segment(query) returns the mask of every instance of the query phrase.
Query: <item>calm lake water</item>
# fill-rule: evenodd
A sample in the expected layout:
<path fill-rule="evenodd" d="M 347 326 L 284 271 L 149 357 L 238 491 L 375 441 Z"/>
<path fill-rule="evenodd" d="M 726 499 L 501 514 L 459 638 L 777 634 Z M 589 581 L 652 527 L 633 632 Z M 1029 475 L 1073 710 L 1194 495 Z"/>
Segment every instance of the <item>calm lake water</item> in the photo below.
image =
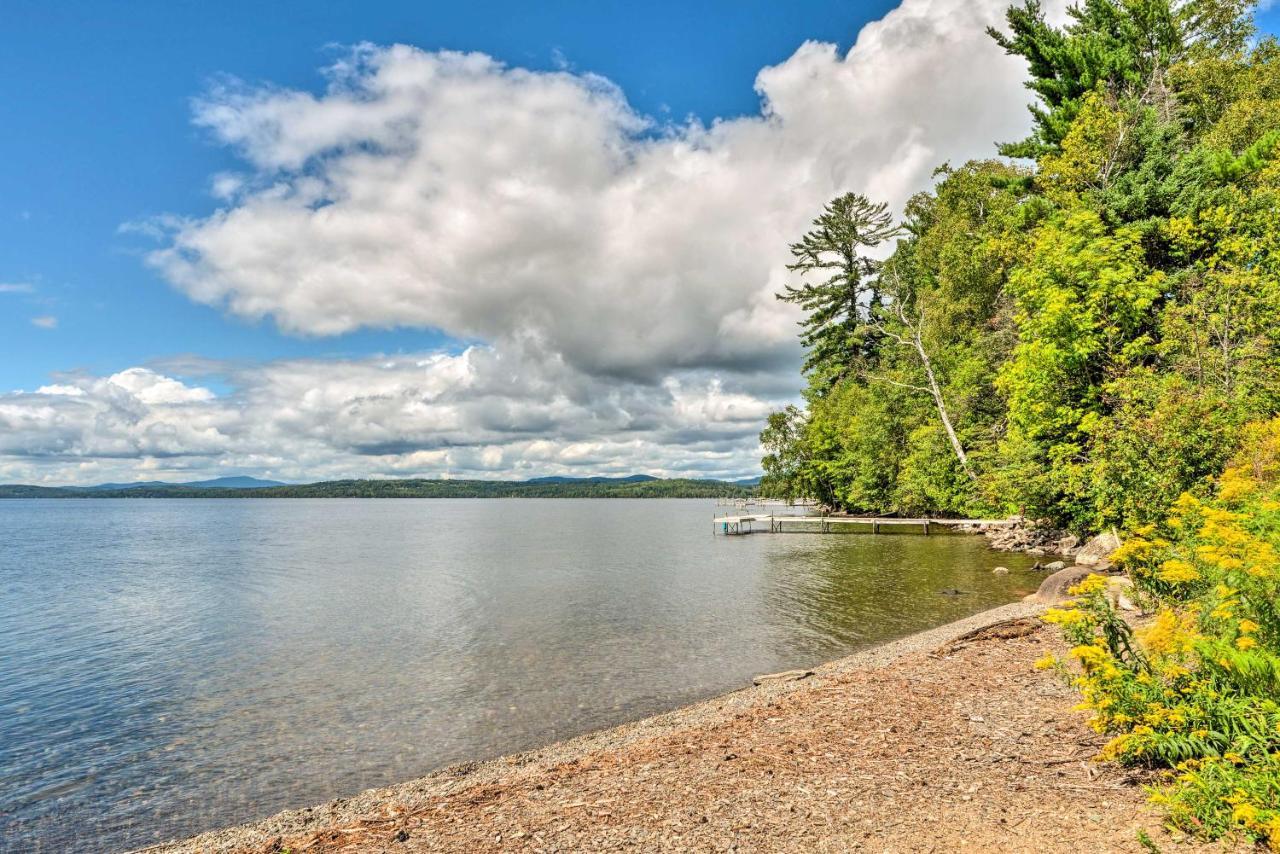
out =
<path fill-rule="evenodd" d="M 980 537 L 867 534 L 712 536 L 712 500 L 223 500 L 0 500 L 0 851 L 122 850 L 406 780 L 448 763 L 525 749 L 741 687 L 755 674 L 806 666 L 1019 598 L 1038 584 L 1027 557 L 991 552 Z M 995 564 L 1011 567 L 1009 576 L 991 575 Z"/>

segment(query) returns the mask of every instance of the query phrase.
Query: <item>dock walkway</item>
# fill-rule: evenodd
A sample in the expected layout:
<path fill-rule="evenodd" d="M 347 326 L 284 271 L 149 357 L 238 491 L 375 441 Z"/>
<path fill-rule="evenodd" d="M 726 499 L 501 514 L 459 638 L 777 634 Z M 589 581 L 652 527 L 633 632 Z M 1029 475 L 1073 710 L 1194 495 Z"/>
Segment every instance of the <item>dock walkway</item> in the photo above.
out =
<path fill-rule="evenodd" d="M 838 529 L 851 532 L 861 529 L 874 534 L 885 532 L 901 533 L 919 531 L 926 535 L 934 528 L 948 529 L 967 526 L 1006 526 L 1015 524 L 1013 520 L 912 518 L 890 517 L 864 517 L 813 515 L 778 515 L 770 514 L 727 515 L 714 518 L 714 533 L 729 535 L 742 535 L 755 533 L 832 533 Z"/>

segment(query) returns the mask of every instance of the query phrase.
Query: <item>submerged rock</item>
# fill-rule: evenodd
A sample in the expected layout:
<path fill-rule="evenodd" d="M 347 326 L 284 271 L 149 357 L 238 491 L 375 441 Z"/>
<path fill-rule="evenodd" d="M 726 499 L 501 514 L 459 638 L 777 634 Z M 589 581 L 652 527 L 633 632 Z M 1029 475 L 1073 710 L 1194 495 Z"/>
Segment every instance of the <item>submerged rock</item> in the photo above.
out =
<path fill-rule="evenodd" d="M 997 566 L 992 570 L 993 574 L 1006 575 L 1011 571 L 1007 567 L 1001 566 Z"/>

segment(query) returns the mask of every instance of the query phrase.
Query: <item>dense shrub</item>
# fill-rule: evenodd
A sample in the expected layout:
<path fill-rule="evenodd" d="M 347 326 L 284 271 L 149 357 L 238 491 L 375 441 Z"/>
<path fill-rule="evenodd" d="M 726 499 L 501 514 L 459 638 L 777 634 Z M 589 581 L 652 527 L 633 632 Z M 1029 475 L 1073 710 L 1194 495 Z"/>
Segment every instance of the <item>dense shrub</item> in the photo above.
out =
<path fill-rule="evenodd" d="M 1171 822 L 1180 829 L 1211 839 L 1239 833 L 1280 851 L 1280 423 L 1280 419 L 1246 430 L 1245 446 L 1217 481 L 1215 496 L 1206 501 L 1184 494 L 1161 522 L 1137 529 L 1114 556 L 1127 570 L 1141 599 L 1154 615 L 1135 631 L 1113 609 L 1103 577 L 1092 575 L 1074 589 L 1076 603 L 1047 613 L 1046 620 L 1059 624 L 1073 644 L 1070 654 L 1076 667 L 1046 659 L 1042 664 L 1069 670 L 1098 731 L 1112 736 L 1100 755 L 1102 759 L 1166 769 L 1164 782 L 1153 789 L 1153 800 L 1167 808 Z"/>

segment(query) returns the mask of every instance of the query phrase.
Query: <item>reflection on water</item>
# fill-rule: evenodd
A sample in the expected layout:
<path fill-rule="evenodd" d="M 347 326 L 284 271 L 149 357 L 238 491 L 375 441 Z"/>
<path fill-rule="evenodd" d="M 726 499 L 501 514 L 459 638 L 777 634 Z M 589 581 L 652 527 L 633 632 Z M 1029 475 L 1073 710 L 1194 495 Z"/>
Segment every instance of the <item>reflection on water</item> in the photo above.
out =
<path fill-rule="evenodd" d="M 803 533 L 713 538 L 711 500 L 227 500 L 0 501 L 0 850 L 119 850 L 415 777 L 450 762 L 519 750 L 736 688 L 756 673 L 805 666 L 1015 599 L 1037 584 L 1027 558 L 990 552 L 979 537 Z M 1007 577 L 990 574 L 997 563 L 1013 569 Z"/>

